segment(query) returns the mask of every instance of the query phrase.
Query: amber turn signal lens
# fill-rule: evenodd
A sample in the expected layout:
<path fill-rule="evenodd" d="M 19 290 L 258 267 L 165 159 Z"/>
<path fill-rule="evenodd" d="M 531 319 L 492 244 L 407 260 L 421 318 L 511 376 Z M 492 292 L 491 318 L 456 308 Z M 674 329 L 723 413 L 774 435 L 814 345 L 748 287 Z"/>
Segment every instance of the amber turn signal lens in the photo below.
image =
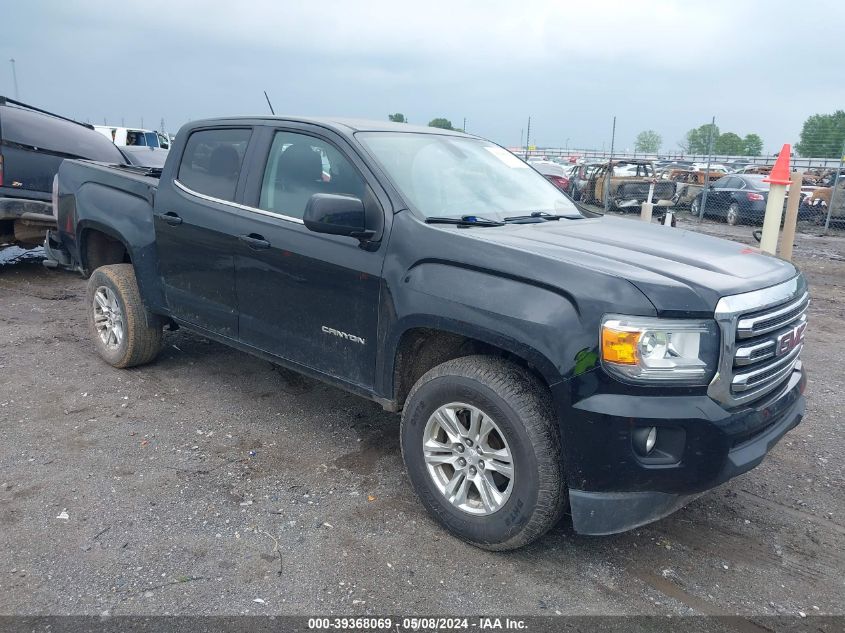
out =
<path fill-rule="evenodd" d="M 633 332 L 616 330 L 606 327 L 602 327 L 602 360 L 618 364 L 635 365 L 638 363 L 637 347 L 642 333 L 637 331 Z"/>

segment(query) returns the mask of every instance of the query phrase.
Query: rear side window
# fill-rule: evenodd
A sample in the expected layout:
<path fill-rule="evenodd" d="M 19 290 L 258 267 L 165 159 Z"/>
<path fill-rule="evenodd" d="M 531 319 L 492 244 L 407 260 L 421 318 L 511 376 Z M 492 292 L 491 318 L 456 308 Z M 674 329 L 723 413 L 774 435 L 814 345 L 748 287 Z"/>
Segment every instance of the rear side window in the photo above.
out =
<path fill-rule="evenodd" d="M 98 132 L 83 125 L 36 112 L 10 106 L 0 106 L 0 131 L 3 141 L 67 156 L 117 164 L 122 164 L 126 162 L 114 144 Z"/>
<path fill-rule="evenodd" d="M 241 129 L 216 129 L 195 131 L 189 136 L 181 161 L 177 178 L 184 185 L 193 191 L 226 201 L 233 201 L 246 150 L 251 134 L 251 128 Z"/>

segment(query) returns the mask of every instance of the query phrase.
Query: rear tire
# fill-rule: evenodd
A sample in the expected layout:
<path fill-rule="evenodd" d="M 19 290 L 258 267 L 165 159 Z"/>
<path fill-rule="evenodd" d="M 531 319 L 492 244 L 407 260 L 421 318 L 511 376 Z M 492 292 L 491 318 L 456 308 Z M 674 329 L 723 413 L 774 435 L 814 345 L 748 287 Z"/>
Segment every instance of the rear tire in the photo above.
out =
<path fill-rule="evenodd" d="M 700 198 L 696 197 L 692 202 L 690 206 L 690 213 L 695 216 L 699 216 L 701 208 L 701 203 Z"/>
<path fill-rule="evenodd" d="M 738 203 L 732 203 L 729 207 L 726 214 L 726 220 L 727 224 L 731 226 L 735 226 L 741 223 L 740 213 L 740 209 Z"/>
<path fill-rule="evenodd" d="M 497 551 L 518 548 L 539 538 L 560 520 L 566 504 L 565 483 L 558 426 L 547 388 L 525 369 L 498 358 L 483 356 L 468 356 L 446 362 L 432 369 L 417 381 L 406 400 L 400 431 L 403 458 L 414 489 L 428 512 L 444 527 L 458 537 L 480 548 Z"/>
<path fill-rule="evenodd" d="M 93 272 L 88 282 L 86 296 L 89 331 L 98 354 L 111 365 L 118 368 L 125 368 L 148 363 L 156 357 L 162 346 L 162 325 L 157 317 L 147 314 L 139 293 L 133 266 L 129 264 L 116 264 L 99 267 Z"/>

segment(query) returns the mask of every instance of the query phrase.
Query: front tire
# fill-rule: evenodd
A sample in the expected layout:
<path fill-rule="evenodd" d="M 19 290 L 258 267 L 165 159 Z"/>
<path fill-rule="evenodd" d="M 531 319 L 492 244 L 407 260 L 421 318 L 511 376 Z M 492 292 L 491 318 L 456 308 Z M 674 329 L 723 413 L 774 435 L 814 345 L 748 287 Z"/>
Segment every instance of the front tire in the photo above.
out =
<path fill-rule="evenodd" d="M 138 288 L 133 266 L 129 264 L 116 264 L 97 268 L 89 278 L 86 295 L 89 331 L 99 356 L 114 367 L 125 368 L 147 363 L 153 360 L 160 351 L 162 342 L 162 326 L 156 317 L 147 316 Z"/>
<path fill-rule="evenodd" d="M 402 451 L 408 473 L 415 490 L 428 512 L 450 532 L 473 545 L 490 550 L 515 549 L 536 540 L 558 522 L 564 510 L 566 498 L 559 430 L 547 388 L 525 369 L 501 359 L 484 356 L 468 356 L 443 363 L 426 373 L 413 387 L 406 401 L 400 429 Z"/>

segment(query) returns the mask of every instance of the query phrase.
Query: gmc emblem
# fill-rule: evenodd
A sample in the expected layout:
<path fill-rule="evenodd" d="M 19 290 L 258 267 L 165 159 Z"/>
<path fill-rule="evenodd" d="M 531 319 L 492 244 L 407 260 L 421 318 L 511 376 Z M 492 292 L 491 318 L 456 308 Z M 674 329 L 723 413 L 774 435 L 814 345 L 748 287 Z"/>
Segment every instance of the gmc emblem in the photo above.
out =
<path fill-rule="evenodd" d="M 780 335 L 776 340 L 775 356 L 782 356 L 790 352 L 803 342 L 807 323 L 803 323 Z"/>

